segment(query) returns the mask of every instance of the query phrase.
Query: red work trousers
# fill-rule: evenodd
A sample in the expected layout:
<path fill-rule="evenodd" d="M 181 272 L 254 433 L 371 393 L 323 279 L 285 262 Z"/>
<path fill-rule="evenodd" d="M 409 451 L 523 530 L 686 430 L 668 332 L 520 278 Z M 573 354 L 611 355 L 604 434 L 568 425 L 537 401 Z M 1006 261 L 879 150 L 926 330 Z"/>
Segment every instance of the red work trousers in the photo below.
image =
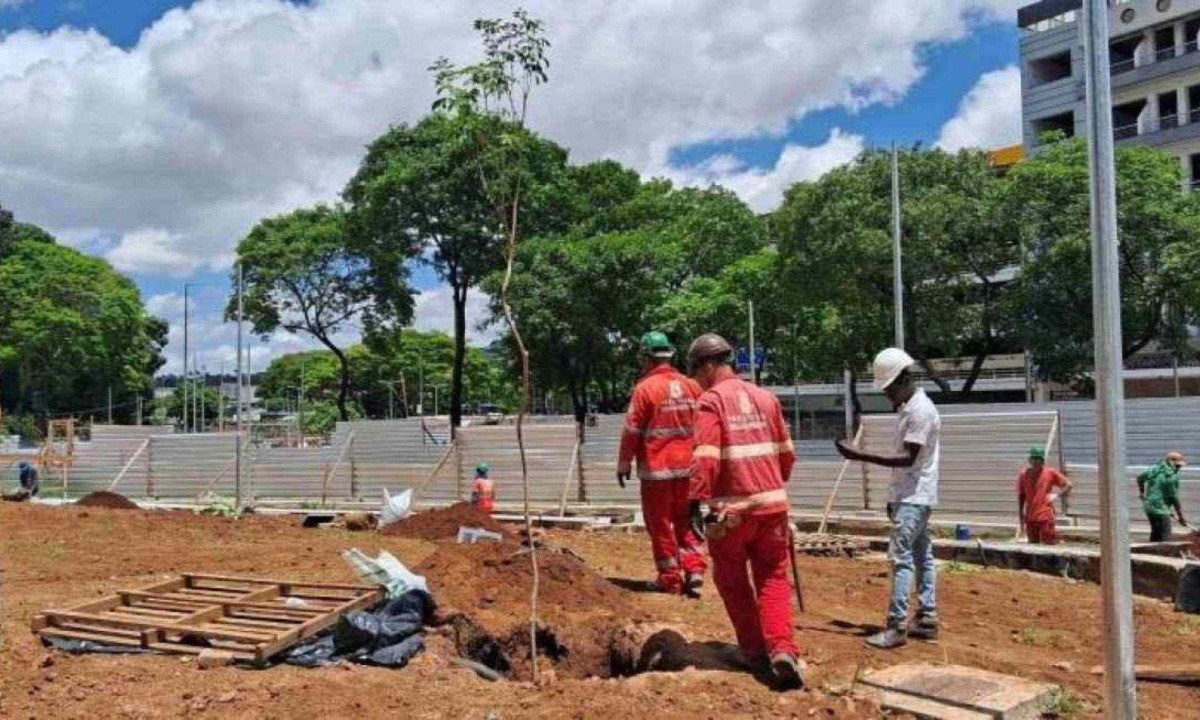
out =
<path fill-rule="evenodd" d="M 642 480 L 640 484 L 642 506 L 645 525 L 649 534 L 660 586 L 668 592 L 679 593 L 683 590 L 683 573 L 703 575 L 707 565 L 702 550 L 702 543 L 691 530 L 688 508 L 689 478 L 664 480 Z"/>
<path fill-rule="evenodd" d="M 788 577 L 789 557 L 789 531 L 786 511 L 766 515 L 744 516 L 720 538 L 710 538 L 709 545 L 713 561 L 713 578 L 734 628 L 741 651 L 747 659 L 784 653 L 796 656 L 797 650 L 793 637 L 790 582 Z"/>
<path fill-rule="evenodd" d="M 1027 521 L 1025 525 L 1027 537 L 1030 543 L 1035 544 L 1046 544 L 1050 545 L 1058 543 L 1058 537 L 1056 529 L 1056 524 L 1054 519 L 1039 521 Z"/>

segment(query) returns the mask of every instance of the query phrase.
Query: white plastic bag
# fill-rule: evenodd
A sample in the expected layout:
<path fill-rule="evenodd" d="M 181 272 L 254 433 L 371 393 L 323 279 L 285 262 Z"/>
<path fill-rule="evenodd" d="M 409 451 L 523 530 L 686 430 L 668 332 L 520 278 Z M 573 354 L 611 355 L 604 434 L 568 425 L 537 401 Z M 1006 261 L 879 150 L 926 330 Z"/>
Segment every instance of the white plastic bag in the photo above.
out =
<path fill-rule="evenodd" d="M 381 551 L 377 557 L 373 558 L 354 547 L 343 552 L 342 556 L 354 569 L 359 578 L 365 583 L 378 585 L 386 589 L 389 598 L 397 597 L 410 590 L 416 589 L 429 592 L 425 578 L 410 571 L 397 559 L 386 551 Z"/>
<path fill-rule="evenodd" d="M 462 526 L 459 528 L 456 540 L 458 544 L 473 544 L 481 542 L 500 542 L 503 538 L 501 534 L 480 528 Z"/>
<path fill-rule="evenodd" d="M 385 487 L 383 490 L 384 502 L 379 517 L 378 527 L 382 528 L 390 524 L 397 522 L 410 514 L 413 492 L 411 488 L 406 490 L 395 496 L 391 496 Z"/>

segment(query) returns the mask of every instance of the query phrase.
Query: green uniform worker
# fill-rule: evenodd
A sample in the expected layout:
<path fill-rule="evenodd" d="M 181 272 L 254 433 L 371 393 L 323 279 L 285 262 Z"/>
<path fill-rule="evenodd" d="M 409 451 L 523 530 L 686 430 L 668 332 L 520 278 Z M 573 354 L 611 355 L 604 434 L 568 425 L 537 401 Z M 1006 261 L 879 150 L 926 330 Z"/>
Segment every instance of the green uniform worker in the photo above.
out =
<path fill-rule="evenodd" d="M 1162 461 L 1137 477 L 1139 496 L 1143 504 L 1143 508 L 1151 525 L 1151 542 L 1162 542 L 1169 541 L 1171 537 L 1171 510 L 1174 509 L 1180 523 L 1186 528 L 1187 524 L 1179 498 L 1179 473 L 1186 463 L 1186 459 L 1181 453 L 1173 451 L 1166 455 Z"/>

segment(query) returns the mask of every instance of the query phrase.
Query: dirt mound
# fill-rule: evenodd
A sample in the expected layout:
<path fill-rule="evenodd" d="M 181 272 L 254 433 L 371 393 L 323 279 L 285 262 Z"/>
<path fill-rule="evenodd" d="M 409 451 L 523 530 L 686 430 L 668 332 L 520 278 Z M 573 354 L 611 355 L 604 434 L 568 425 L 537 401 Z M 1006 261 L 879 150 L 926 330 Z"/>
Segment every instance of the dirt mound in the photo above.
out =
<path fill-rule="evenodd" d="M 395 524 L 389 525 L 380 531 L 385 535 L 428 540 L 438 540 L 456 537 L 460 527 L 468 527 L 479 528 L 508 535 L 507 530 L 487 514 L 474 508 L 470 503 L 461 502 L 445 508 L 429 510 L 416 513 Z"/>
<path fill-rule="evenodd" d="M 532 586 L 532 564 L 527 550 L 512 542 L 463 545 L 444 543 L 415 569 L 428 579 L 430 588 L 444 615 L 457 615 L 454 621 L 456 645 L 460 653 L 514 678 L 526 679 L 530 676 L 529 643 L 530 590 Z M 560 675 L 580 677 L 611 675 L 609 649 L 613 635 L 626 621 L 630 610 L 630 595 L 594 572 L 572 552 L 540 547 L 537 553 L 539 576 L 539 621 L 538 638 L 539 656 L 546 658 Z"/>
<path fill-rule="evenodd" d="M 140 509 L 136 503 L 122 495 L 117 493 L 106 491 L 96 491 L 84 496 L 77 501 L 77 505 L 86 507 L 90 507 L 114 509 Z"/>

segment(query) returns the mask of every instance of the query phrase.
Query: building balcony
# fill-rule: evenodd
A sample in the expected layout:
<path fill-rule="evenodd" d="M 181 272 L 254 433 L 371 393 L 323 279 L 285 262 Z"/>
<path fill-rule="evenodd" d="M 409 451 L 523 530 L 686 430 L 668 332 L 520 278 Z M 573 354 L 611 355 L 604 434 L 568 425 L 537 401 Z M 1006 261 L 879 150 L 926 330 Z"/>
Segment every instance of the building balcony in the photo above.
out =
<path fill-rule="evenodd" d="M 1164 116 L 1145 123 L 1131 124 L 1114 127 L 1114 140 L 1127 144 L 1156 147 L 1191 140 L 1200 139 L 1200 108 L 1184 114 Z"/>
<path fill-rule="evenodd" d="M 1175 47 L 1165 48 L 1153 54 L 1150 61 L 1136 66 L 1133 58 L 1126 58 L 1111 62 L 1111 85 L 1114 92 L 1123 88 L 1176 73 L 1200 68 L 1200 41 L 1195 39 L 1184 44 L 1181 53 L 1177 53 Z"/>

